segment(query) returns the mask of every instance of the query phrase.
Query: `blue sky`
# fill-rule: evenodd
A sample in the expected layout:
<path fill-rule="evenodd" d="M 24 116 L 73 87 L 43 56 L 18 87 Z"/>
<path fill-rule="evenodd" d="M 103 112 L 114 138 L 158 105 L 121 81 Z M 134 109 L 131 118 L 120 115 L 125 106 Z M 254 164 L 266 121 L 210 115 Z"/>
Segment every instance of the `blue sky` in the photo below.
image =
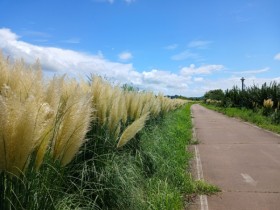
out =
<path fill-rule="evenodd" d="M 143 89 L 172 95 L 176 94 L 188 96 L 200 96 L 209 90 L 219 88 L 223 89 L 230 88 L 234 85 L 240 85 L 240 77 L 245 77 L 245 85 L 260 84 L 274 80 L 280 82 L 280 0 L 237 0 L 233 1 L 215 0 L 81 0 L 24 0 L 0 0 L 0 47 L 3 53 L 13 58 L 23 58 L 29 63 L 33 63 L 38 57 L 46 75 L 67 73 L 71 76 L 95 74 L 102 75 L 117 83 L 128 83 Z"/>

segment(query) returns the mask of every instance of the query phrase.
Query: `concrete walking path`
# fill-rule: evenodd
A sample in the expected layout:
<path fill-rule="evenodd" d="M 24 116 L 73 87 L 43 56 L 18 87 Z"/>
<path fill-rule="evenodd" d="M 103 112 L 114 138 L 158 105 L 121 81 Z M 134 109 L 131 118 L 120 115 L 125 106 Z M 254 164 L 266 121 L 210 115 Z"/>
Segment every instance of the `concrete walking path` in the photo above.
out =
<path fill-rule="evenodd" d="M 207 109 L 197 104 L 192 106 L 193 119 L 194 127 L 199 144 L 195 146 L 196 158 L 196 168 L 199 174 L 200 178 L 204 178 L 207 182 L 219 186 L 222 192 L 217 195 L 211 196 L 201 196 L 200 200 L 201 206 L 197 209 L 212 210 L 280 210 L 280 136 L 263 130 L 237 119 L 227 117 L 221 114 Z"/>

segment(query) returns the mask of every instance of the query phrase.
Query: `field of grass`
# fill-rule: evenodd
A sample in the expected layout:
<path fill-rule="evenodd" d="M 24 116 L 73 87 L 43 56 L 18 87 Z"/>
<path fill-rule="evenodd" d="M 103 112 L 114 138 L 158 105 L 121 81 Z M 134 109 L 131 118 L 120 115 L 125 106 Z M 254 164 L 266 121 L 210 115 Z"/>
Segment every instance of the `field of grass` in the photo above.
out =
<path fill-rule="evenodd" d="M 213 105 L 201 103 L 201 105 L 202 105 L 210 109 L 217 111 L 226 115 L 230 117 L 234 117 L 239 118 L 243 120 L 254 124 L 262 128 L 275 132 L 280 134 L 280 128 L 279 124 L 275 124 L 272 120 L 271 117 L 264 116 L 261 111 L 255 111 L 251 109 L 244 108 L 226 107 L 221 107 Z"/>
<path fill-rule="evenodd" d="M 0 201 L 0 209 L 6 210 L 15 209 L 116 209 L 184 209 L 184 196 L 208 192 L 211 186 L 192 179 L 190 173 L 186 172 L 188 160 L 192 157 L 186 150 L 186 145 L 190 144 L 191 134 L 190 103 L 186 105 L 186 100 L 172 100 L 161 95 L 154 95 L 153 93 L 136 91 L 131 88 L 115 86 L 100 77 L 92 76 L 88 81 L 69 79 L 65 76 L 57 77 L 47 80 L 42 77 L 42 72 L 39 64 L 29 66 L 22 61 L 11 62 L 0 55 Z"/>

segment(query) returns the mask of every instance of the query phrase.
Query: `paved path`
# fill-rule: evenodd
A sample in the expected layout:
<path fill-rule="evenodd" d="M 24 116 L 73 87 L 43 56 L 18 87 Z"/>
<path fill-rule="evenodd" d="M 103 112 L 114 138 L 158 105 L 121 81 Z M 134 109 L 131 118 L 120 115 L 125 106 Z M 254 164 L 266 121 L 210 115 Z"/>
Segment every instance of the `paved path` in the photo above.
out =
<path fill-rule="evenodd" d="M 207 109 L 199 105 L 193 105 L 192 109 L 194 125 L 196 136 L 200 144 L 195 146 L 196 152 L 199 156 L 197 158 L 197 168 L 200 172 L 200 176 L 210 183 L 217 185 L 222 189 L 222 193 L 215 196 L 201 197 L 202 206 L 198 209 L 221 210 L 280 210 L 280 139 L 279 135 L 268 132 L 248 124 L 236 119 L 230 118 L 216 112 Z"/>

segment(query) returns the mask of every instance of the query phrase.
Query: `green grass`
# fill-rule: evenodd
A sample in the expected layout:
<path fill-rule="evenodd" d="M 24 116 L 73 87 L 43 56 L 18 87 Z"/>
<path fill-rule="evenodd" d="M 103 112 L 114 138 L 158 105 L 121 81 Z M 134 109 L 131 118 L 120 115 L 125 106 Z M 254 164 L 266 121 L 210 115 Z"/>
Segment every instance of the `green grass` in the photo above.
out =
<path fill-rule="evenodd" d="M 212 194 L 220 190 L 216 187 L 204 182 L 194 180 L 190 174 L 190 169 L 187 164 L 191 159 L 193 155 L 187 152 L 186 145 L 192 144 L 192 125 L 190 111 L 191 104 L 189 104 L 183 109 L 179 109 L 172 113 L 168 114 L 162 123 L 145 132 L 142 137 L 142 147 L 152 158 L 154 162 L 153 164 L 155 167 L 154 172 L 150 179 L 146 182 L 146 187 L 145 191 L 147 195 L 147 203 L 149 203 L 148 209 L 183 209 L 184 205 L 184 195 L 205 194 Z"/>
<path fill-rule="evenodd" d="M 63 174 L 63 170 L 60 165 L 50 160 L 46 160 L 39 170 L 31 167 L 27 169 L 25 173 L 22 173 L 20 177 L 16 177 L 10 174 L 3 172 L 0 173 L 0 209 L 6 210 L 19 209 L 28 209 L 32 210 L 43 209 L 55 209 L 55 201 L 59 199 L 65 194 L 64 189 L 65 180 Z"/>
<path fill-rule="evenodd" d="M 251 109 L 241 108 L 235 108 L 231 107 L 227 108 L 219 107 L 212 105 L 207 105 L 203 103 L 200 104 L 208 108 L 219 112 L 231 117 L 239 118 L 243 120 L 254 124 L 260 127 L 280 134 L 280 126 L 272 122 L 272 121 L 271 117 L 264 116 L 260 111 L 255 111 Z"/>

